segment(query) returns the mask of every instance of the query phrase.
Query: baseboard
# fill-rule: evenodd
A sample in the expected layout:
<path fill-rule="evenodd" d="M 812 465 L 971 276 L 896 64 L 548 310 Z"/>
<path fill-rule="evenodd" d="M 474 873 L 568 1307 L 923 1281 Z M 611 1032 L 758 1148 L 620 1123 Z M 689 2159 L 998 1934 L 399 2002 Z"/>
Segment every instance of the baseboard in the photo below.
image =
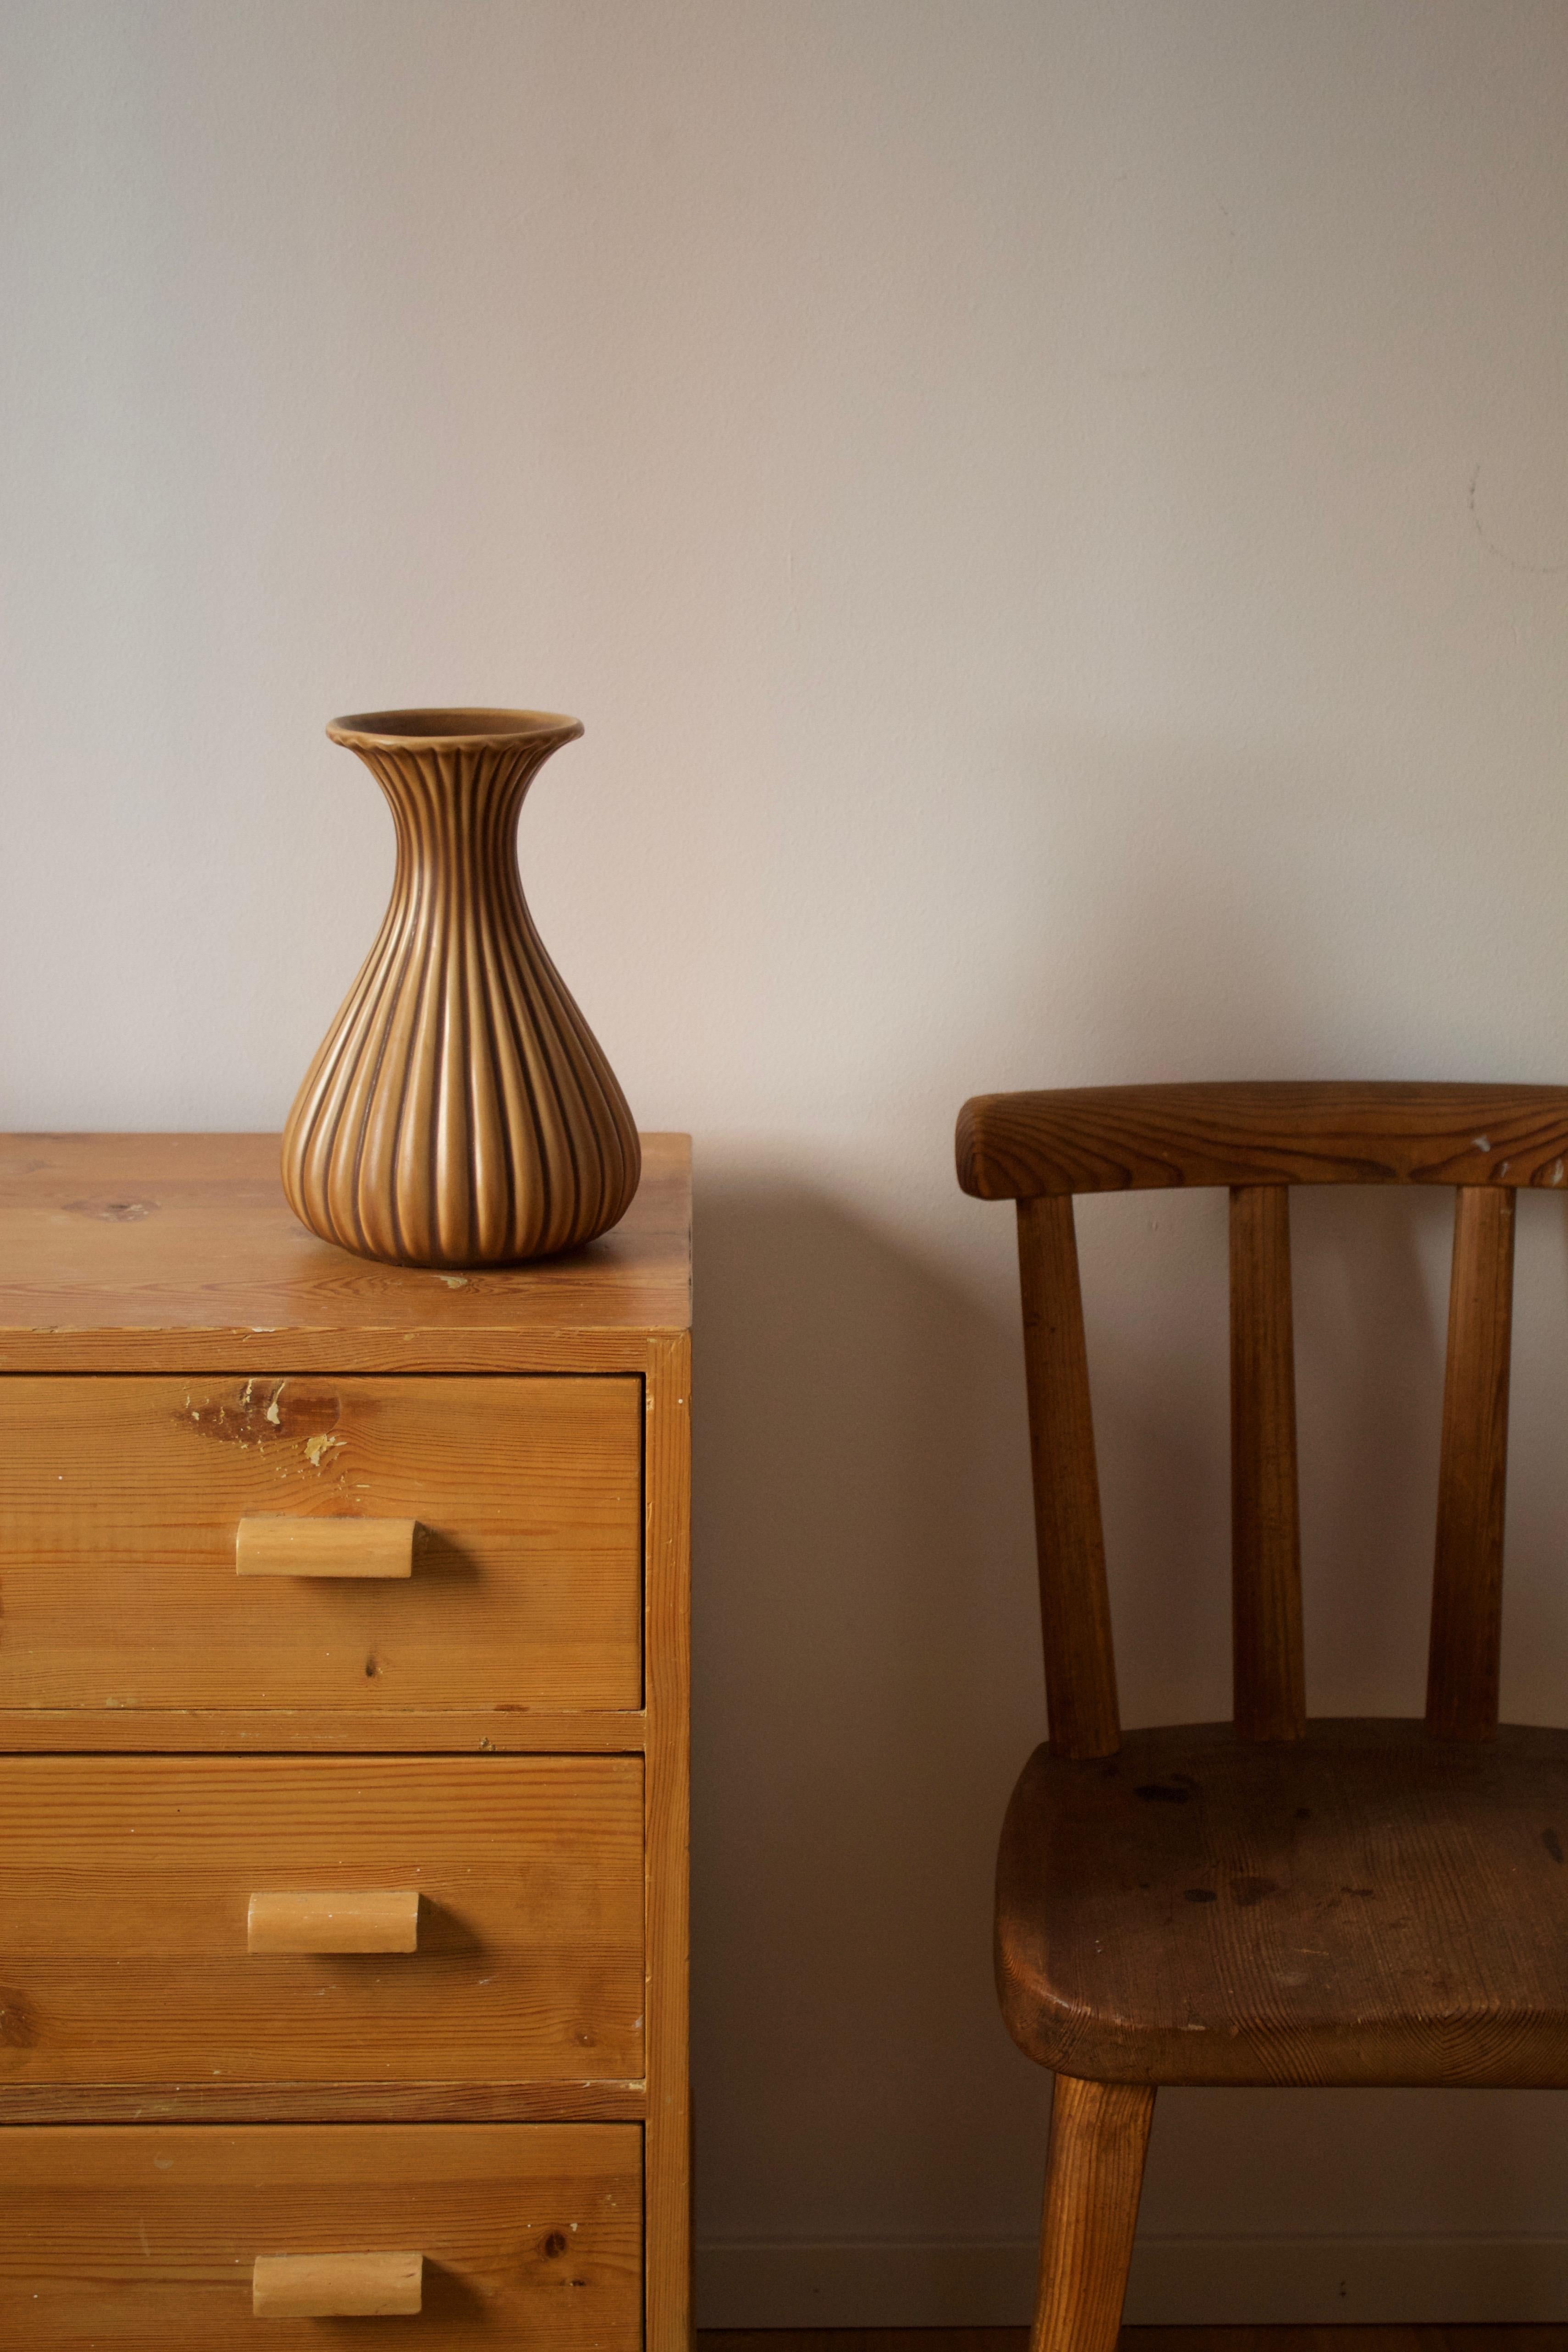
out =
<path fill-rule="evenodd" d="M 1144 2239 L 1136 2249 L 1126 2312 L 1131 2324 L 1526 2323 L 1568 2321 L 1568 2239 L 1399 2238 Z M 1036 2249 L 1024 2242 L 713 2243 L 699 2249 L 697 2270 L 698 2324 L 707 2328 L 1018 2326 L 1028 2320 L 1034 2290 Z"/>

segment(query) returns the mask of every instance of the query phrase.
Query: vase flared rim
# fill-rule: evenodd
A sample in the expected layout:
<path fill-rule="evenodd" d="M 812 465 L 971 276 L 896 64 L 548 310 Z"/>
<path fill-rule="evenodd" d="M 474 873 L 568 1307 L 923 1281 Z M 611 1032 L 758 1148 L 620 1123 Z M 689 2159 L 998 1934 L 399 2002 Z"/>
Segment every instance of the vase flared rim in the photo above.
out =
<path fill-rule="evenodd" d="M 353 714 L 331 719 L 326 730 L 331 740 L 353 748 L 360 745 L 435 749 L 569 741 L 584 733 L 583 723 L 573 716 L 535 710 L 460 707 L 395 709 Z"/>

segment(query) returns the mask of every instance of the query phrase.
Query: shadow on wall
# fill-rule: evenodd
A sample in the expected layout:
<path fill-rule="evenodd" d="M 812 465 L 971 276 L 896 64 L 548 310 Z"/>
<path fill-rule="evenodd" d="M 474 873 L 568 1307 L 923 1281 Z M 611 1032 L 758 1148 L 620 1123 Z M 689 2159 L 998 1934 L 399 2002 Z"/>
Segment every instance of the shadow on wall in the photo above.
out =
<path fill-rule="evenodd" d="M 1043 1692 L 1036 1643 L 1024 1416 L 1016 1332 L 938 1269 L 805 1183 L 710 1175 L 699 1194 L 695 2019 L 705 2236 L 751 2234 L 760 2210 L 782 2237 L 842 2235 L 846 2210 L 875 2233 L 984 2231 L 1020 2185 L 1006 2179 L 1012 2149 L 1037 2134 L 1042 2087 L 1004 2042 L 990 1985 L 989 1916 L 994 1834 L 1020 1751 L 1043 1727 Z"/>

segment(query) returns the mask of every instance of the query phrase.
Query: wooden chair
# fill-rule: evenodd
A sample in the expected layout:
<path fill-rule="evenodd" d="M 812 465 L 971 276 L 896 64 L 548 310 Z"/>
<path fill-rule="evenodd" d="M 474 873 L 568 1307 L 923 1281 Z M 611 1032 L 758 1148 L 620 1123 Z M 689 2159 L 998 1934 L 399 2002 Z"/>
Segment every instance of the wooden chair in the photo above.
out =
<path fill-rule="evenodd" d="M 1515 1188 L 1568 1184 L 1568 1088 L 1304 1084 L 1140 1087 L 982 1096 L 966 1105 L 958 1126 L 959 1181 L 972 1195 L 1016 1201 L 1049 1731 L 1016 1786 L 997 1865 L 996 1958 L 1002 2010 L 1019 2046 L 1056 2074 L 1033 2352 L 1111 2352 L 1118 2333 L 1157 2084 L 1568 2084 L 1568 1732 L 1497 1726 Z M 1447 1183 L 1456 1207 L 1426 1721 L 1308 1721 L 1304 1691 L 1288 1188 L 1323 1183 Z M 1076 1193 L 1190 1185 L 1230 1188 L 1234 1724 L 1120 1731 L 1072 1204 Z"/>

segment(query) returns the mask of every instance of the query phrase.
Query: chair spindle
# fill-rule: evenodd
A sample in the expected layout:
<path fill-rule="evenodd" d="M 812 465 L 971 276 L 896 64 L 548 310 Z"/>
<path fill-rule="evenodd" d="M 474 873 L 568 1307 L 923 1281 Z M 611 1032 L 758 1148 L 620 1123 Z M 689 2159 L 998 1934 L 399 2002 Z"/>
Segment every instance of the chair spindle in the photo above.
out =
<path fill-rule="evenodd" d="M 1240 1736 L 1261 1742 L 1300 1738 L 1306 1723 L 1289 1231 L 1289 1192 L 1285 1185 L 1233 1187 L 1230 1195 L 1231 1468 L 1234 1716 Z"/>
<path fill-rule="evenodd" d="M 1121 1744 L 1073 1209 L 1069 1196 L 1023 1198 L 1016 1204 L 1036 1521 L 1051 1749 L 1061 1757 L 1085 1759 L 1110 1756 Z"/>
<path fill-rule="evenodd" d="M 1426 1722 L 1434 1735 L 1459 1740 L 1491 1738 L 1498 1724 L 1504 1525 L 1516 1194 L 1511 1189 L 1468 1186 L 1457 1188 Z"/>

